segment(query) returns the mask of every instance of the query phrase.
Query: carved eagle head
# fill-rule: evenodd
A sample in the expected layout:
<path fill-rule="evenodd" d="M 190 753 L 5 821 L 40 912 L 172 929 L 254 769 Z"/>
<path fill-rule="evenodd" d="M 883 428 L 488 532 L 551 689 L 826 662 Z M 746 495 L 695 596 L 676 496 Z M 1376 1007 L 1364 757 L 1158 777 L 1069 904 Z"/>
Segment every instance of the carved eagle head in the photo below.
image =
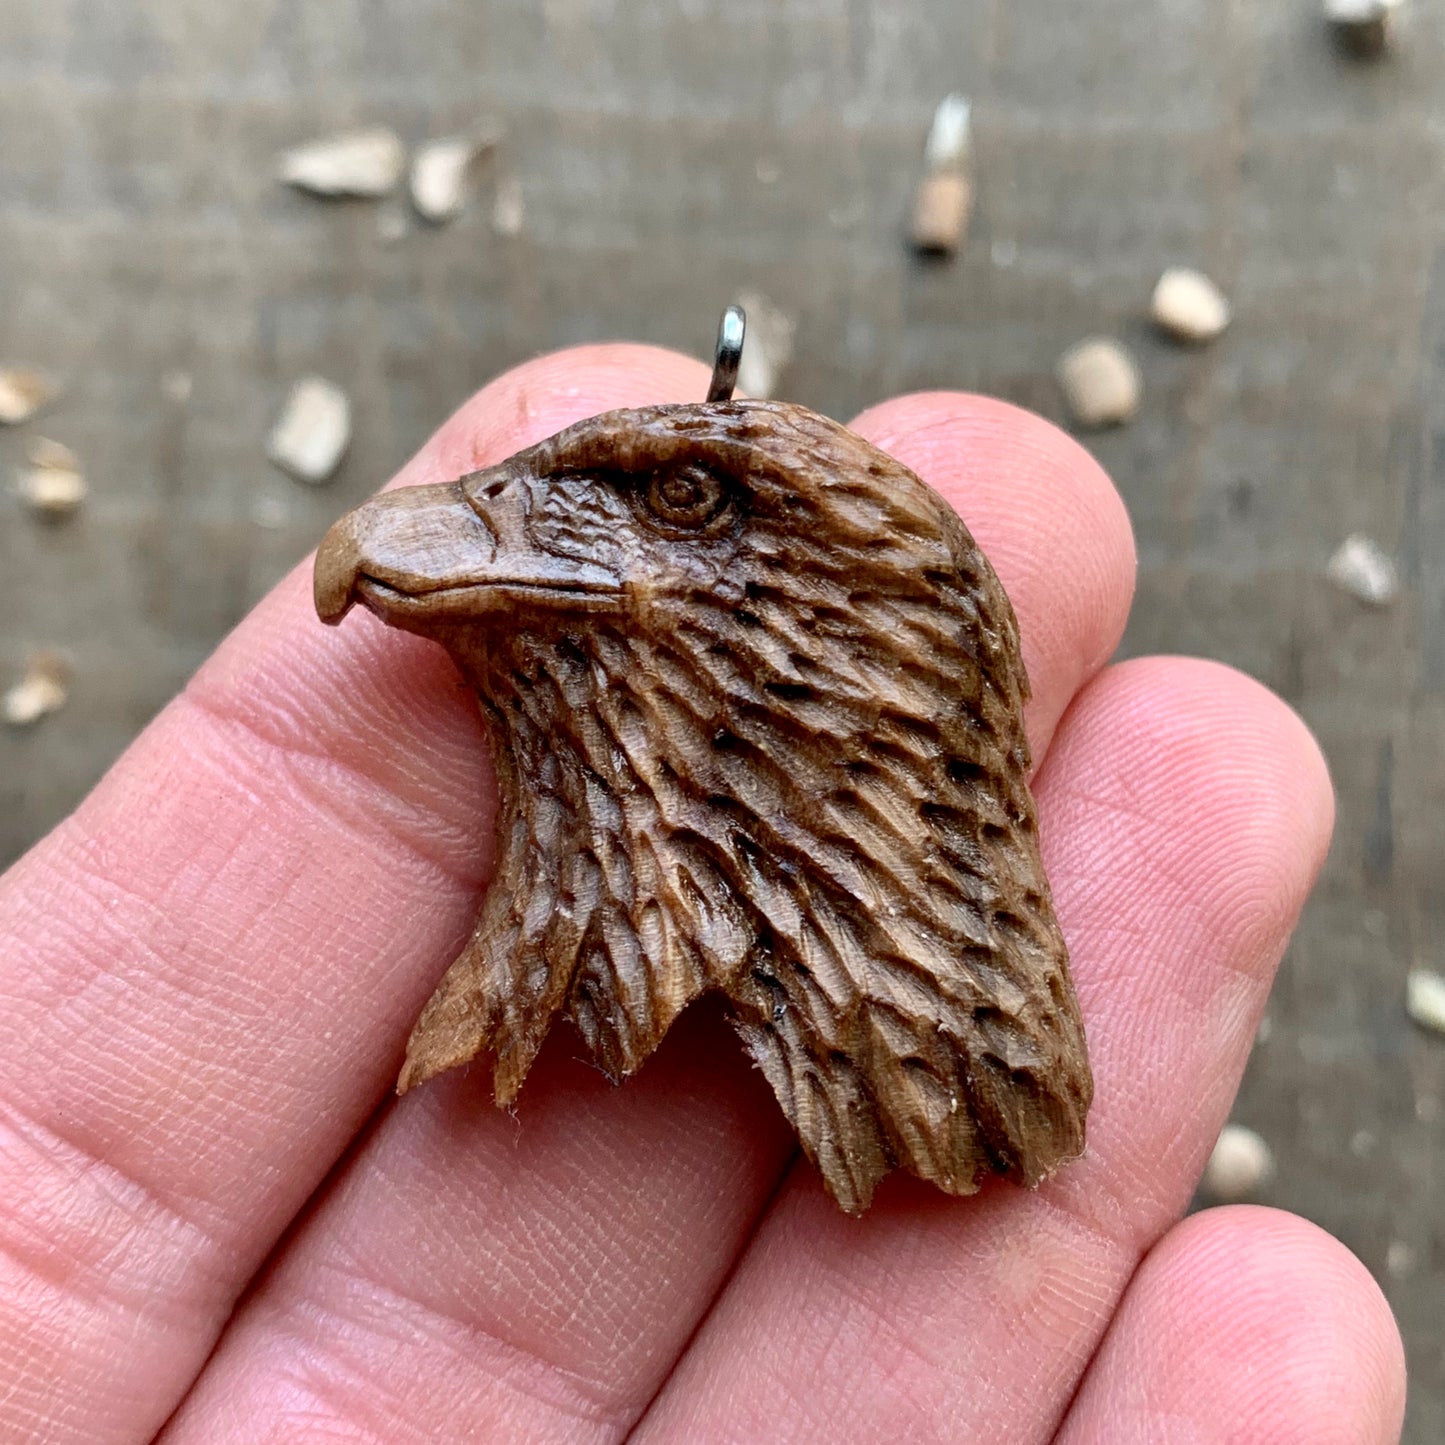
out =
<path fill-rule="evenodd" d="M 446 645 L 478 694 L 494 740 L 500 780 L 499 863 L 474 936 L 426 1009 L 410 1041 L 402 1088 L 488 1051 L 499 1105 L 513 1100 L 556 1014 L 569 1013 L 605 1071 L 617 1078 L 637 1069 L 689 1001 L 708 989 L 726 994 L 738 1031 L 843 1207 L 860 1211 L 887 1170 L 900 1165 L 956 1193 L 970 1193 L 993 1171 L 1030 1185 L 1082 1149 L 1091 1085 L 1083 1034 L 1039 853 L 1022 715 L 1027 689 L 1014 614 L 991 568 L 951 509 L 911 472 L 845 429 L 795 405 L 741 401 L 651 408 L 599 416 L 459 482 L 386 493 L 338 522 L 317 557 L 319 615 L 336 623 L 358 599 L 381 619 Z"/>

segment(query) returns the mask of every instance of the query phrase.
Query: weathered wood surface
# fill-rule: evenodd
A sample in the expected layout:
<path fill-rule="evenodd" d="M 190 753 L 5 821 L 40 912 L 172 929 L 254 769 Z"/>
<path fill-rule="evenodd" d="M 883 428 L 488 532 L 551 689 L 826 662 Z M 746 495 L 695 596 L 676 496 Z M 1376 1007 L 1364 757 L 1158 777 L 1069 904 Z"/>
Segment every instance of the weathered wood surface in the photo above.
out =
<path fill-rule="evenodd" d="M 630 336 L 705 351 L 718 308 L 746 285 L 785 301 L 802 318 L 785 394 L 837 417 L 903 387 L 974 386 L 1060 415 L 1051 367 L 1064 346 L 1099 329 L 1122 333 L 1145 365 L 1146 405 L 1136 425 L 1093 443 L 1130 501 L 1144 565 L 1129 650 L 1174 648 L 1228 659 L 1280 689 L 1323 738 L 1340 790 L 1341 828 L 1327 876 L 1288 961 L 1238 1110 L 1280 1153 L 1271 1200 L 1319 1219 L 1382 1276 L 1412 1346 L 1412 1440 L 1445 1436 L 1445 1222 L 1445 1048 L 1405 1022 L 1402 979 L 1409 964 L 1445 961 L 1445 15 L 1412 6 L 1397 62 L 1363 67 L 1339 58 L 1318 25 L 1316 0 L 1202 5 L 1195 0 L 907 0 L 491 0 L 251 0 L 201 7 L 178 0 L 0 1 L 0 356 L 55 367 L 70 389 L 40 430 L 80 449 L 94 482 L 88 511 L 71 527 L 37 530 L 9 497 L 0 502 L 0 671 L 13 675 L 30 644 L 62 643 L 79 663 L 72 706 L 29 735 L 0 734 L 0 861 L 11 857 L 63 813 L 261 591 L 413 449 L 467 391 L 523 355 L 583 338 Z M 338 124 L 387 122 L 413 140 L 489 114 L 511 127 L 500 161 L 523 178 L 528 219 L 518 240 L 491 236 L 486 195 L 454 226 L 383 245 L 372 206 L 319 204 L 273 184 L 275 152 Z M 956 88 L 975 97 L 979 184 L 971 239 L 953 267 L 916 265 L 903 246 L 919 149 L 936 99 Z M 358 406 L 352 457 L 330 491 L 308 492 L 270 471 L 263 437 L 290 380 L 312 369 L 345 384 Z M 1154 338 L 1143 319 L 1157 273 L 1170 263 L 1202 265 L 1236 302 L 1235 326 L 1213 350 L 1183 353 Z M 1354 529 L 1399 549 L 1407 593 L 1393 612 L 1367 613 L 1321 580 L 1325 558 Z M 1391 1240 L 1415 1250 L 1413 1274 L 1385 1277 Z M 195 380 L 189 403 L 167 398 L 161 379 L 179 369 Z M 22 438 L 2 435 L 0 466 L 20 460 Z M 261 500 L 286 520 L 269 531 L 254 521 Z"/>

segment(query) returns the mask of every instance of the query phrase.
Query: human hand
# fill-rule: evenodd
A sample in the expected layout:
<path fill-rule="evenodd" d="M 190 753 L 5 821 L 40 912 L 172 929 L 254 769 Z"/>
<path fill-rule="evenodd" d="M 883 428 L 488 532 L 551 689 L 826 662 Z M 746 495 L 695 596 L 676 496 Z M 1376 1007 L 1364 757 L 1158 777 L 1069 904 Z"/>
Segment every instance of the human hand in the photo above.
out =
<path fill-rule="evenodd" d="M 475 706 L 441 649 L 361 616 L 332 632 L 315 620 L 305 566 L 263 602 L 68 821 L 0 881 L 0 1439 L 57 1445 L 197 1442 L 728 1441 L 1388 1442 L 1398 1436 L 1404 1377 L 1397 1331 L 1377 1287 L 1344 1247 L 1296 1217 L 1257 1208 L 1217 1209 L 1177 1224 L 1233 1097 L 1277 961 L 1326 849 L 1333 805 L 1324 764 L 1303 725 L 1272 695 L 1225 667 L 1174 658 L 1105 666 L 1121 635 L 1133 585 L 1133 545 L 1120 499 L 1087 454 L 1045 423 L 997 402 L 934 394 L 890 401 L 854 423 L 957 505 L 1015 602 L 1035 696 L 1029 713 L 1044 850 L 1088 1031 L 1097 1086 L 1086 1156 L 1033 1194 L 1000 1183 L 965 1201 L 894 1175 L 861 1221 L 835 1209 L 716 1009 L 694 1008 L 637 1077 L 613 1089 L 559 1028 L 510 1117 L 492 1109 L 485 1068 L 448 1075 L 398 1101 L 388 1096 L 410 1023 L 468 934 L 491 854 L 492 783 Z M 566 352 L 519 367 L 476 396 L 403 472 L 402 482 L 452 479 L 602 409 L 701 397 L 707 370 L 658 350 L 615 346 Z"/>

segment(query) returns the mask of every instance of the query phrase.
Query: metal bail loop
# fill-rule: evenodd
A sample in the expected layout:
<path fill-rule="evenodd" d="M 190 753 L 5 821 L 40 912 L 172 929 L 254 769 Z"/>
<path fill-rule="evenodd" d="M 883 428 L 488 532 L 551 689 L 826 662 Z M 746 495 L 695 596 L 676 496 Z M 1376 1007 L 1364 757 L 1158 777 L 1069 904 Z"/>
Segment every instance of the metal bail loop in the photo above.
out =
<path fill-rule="evenodd" d="M 723 314 L 719 325 L 712 378 L 707 397 L 709 403 L 731 401 L 737 381 L 746 328 L 746 314 L 741 306 L 734 304 L 728 307 Z"/>

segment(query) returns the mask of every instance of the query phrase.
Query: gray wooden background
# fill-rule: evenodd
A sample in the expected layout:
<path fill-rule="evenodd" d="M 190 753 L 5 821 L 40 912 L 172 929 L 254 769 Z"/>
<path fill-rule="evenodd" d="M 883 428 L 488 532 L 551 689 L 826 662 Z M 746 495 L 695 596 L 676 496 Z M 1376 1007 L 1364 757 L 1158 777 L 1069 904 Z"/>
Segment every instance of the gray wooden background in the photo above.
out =
<path fill-rule="evenodd" d="M 1124 489 L 1140 539 L 1143 574 L 1127 651 L 1171 649 L 1226 658 L 1284 693 L 1323 738 L 1339 787 L 1342 822 L 1327 875 L 1286 965 L 1238 1110 L 1279 1152 L 1270 1201 L 1306 1213 L 1343 1238 L 1381 1278 L 1408 1335 L 1413 1375 L 1412 1441 L 1445 1439 L 1445 1043 L 1407 1024 L 1402 989 L 1411 961 L 1445 966 L 1445 133 L 1445 15 L 1436 0 L 1414 0 L 1397 59 L 1366 67 L 1336 55 L 1309 0 L 262 0 L 0 0 L 0 358 L 44 364 L 68 379 L 66 397 L 38 429 L 79 449 L 95 487 L 87 512 L 65 528 L 39 529 L 8 496 L 0 502 L 0 678 L 11 676 L 32 644 L 62 644 L 79 664 L 71 707 L 29 734 L 0 733 L 0 864 L 15 855 L 68 809 L 222 635 L 339 511 L 376 486 L 475 385 L 528 354 L 581 339 L 630 337 L 705 350 L 718 308 L 742 286 L 771 293 L 801 318 L 787 394 L 837 416 L 906 387 L 976 387 L 1060 416 L 1051 365 L 1079 335 L 1113 329 L 1135 347 L 1147 371 L 1147 405 L 1135 426 L 1089 441 Z M 515 240 L 490 233 L 486 188 L 461 222 L 383 245 L 374 206 L 319 204 L 272 182 L 277 150 L 342 124 L 387 122 L 414 141 L 488 115 L 508 125 L 499 165 L 522 179 L 527 224 Z M 952 268 L 913 265 L 900 242 L 919 149 L 935 102 L 954 88 L 973 96 L 982 193 L 967 253 Z M 352 459 L 330 490 L 309 493 L 268 469 L 262 438 L 289 379 L 313 369 L 344 383 L 358 404 Z M 1171 262 L 1202 264 L 1233 293 L 1238 321 L 1220 346 L 1192 354 L 1162 345 L 1141 319 L 1154 277 Z M 1398 552 L 1407 586 L 1394 610 L 1370 613 L 1321 579 L 1326 557 L 1354 529 Z M 24 437 L 0 435 L 0 468 L 21 460 Z M 186 402 L 163 384 L 176 371 L 194 381 Z"/>

